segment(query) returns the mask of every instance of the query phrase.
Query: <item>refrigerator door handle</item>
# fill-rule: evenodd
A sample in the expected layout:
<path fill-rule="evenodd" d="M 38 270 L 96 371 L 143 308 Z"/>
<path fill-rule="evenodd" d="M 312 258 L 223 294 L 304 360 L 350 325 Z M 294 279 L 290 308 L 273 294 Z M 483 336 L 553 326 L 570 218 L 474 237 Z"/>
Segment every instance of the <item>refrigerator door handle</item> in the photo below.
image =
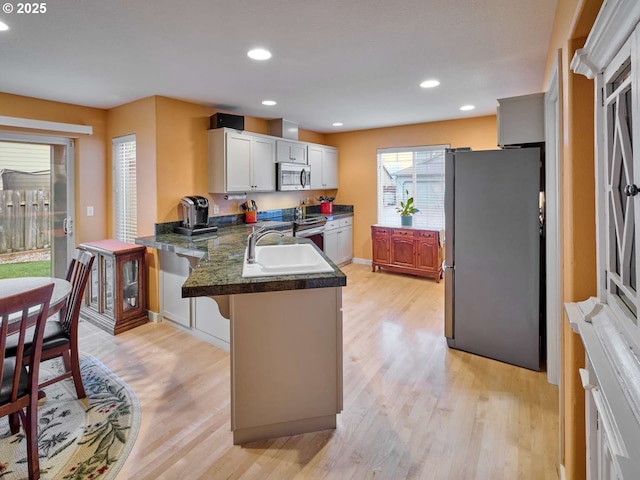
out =
<path fill-rule="evenodd" d="M 444 307 L 445 315 L 445 336 L 448 340 L 449 347 L 450 346 L 455 343 L 454 338 L 455 334 L 454 329 L 454 274 L 455 274 L 453 266 L 445 266 L 444 276 L 445 288 L 445 303 Z"/>

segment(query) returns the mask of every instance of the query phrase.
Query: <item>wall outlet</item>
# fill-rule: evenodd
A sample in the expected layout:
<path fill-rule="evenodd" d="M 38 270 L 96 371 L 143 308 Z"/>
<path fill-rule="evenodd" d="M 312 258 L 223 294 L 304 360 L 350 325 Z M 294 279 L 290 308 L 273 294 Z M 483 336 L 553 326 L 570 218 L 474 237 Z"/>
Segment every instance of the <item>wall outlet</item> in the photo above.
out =
<path fill-rule="evenodd" d="M 213 207 L 213 214 L 215 215 L 219 214 L 219 206 L 216 204 L 214 204 Z"/>
<path fill-rule="evenodd" d="M 94 216 L 94 207 L 92 206 L 87 206 L 87 216 L 89 217 Z"/>

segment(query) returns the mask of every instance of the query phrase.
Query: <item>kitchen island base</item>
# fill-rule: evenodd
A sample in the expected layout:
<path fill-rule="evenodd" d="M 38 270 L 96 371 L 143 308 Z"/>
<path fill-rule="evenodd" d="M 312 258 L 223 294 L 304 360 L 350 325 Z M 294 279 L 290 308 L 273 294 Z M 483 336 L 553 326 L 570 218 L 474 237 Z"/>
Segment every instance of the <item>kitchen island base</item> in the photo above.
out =
<path fill-rule="evenodd" d="M 342 328 L 341 287 L 255 293 L 230 296 L 229 310 L 231 326 L 231 427 L 235 444 L 320 430 L 336 428 L 336 416 L 342 409 Z"/>
<path fill-rule="evenodd" d="M 240 445 L 250 442 L 276 438 L 287 436 L 332 429 L 336 429 L 336 415 L 334 414 L 322 417 L 286 422 L 263 426 L 234 430 L 233 433 L 233 441 L 234 445 Z"/>

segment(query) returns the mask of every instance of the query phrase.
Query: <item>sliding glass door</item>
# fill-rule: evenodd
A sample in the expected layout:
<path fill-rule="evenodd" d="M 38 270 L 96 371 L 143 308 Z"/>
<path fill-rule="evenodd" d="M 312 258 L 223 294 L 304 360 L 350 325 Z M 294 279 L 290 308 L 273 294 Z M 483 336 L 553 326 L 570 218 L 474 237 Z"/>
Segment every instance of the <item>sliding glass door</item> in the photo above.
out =
<path fill-rule="evenodd" d="M 47 136 L 11 133 L 0 133 L 0 277 L 27 276 L 49 276 L 64 277 L 71 254 L 75 246 L 73 218 L 74 205 L 73 182 L 74 148 L 73 139 Z"/>

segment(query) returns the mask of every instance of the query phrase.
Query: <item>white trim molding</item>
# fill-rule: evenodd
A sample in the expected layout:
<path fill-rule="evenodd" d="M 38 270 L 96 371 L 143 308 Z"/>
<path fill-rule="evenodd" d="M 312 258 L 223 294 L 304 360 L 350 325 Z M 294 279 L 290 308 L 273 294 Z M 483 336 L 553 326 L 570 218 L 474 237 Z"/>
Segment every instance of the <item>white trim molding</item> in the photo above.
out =
<path fill-rule="evenodd" d="M 584 75 L 591 80 L 608 65 L 627 39 L 640 19 L 640 2 L 636 0 L 608 0 L 604 2 L 583 48 L 576 51 L 570 67 L 576 73 Z"/>
<path fill-rule="evenodd" d="M 81 135 L 93 135 L 93 127 L 91 126 L 66 123 L 29 119 L 16 117 L 0 116 L 0 127 L 7 127 L 20 128 L 63 133 Z"/>
<path fill-rule="evenodd" d="M 592 416 L 598 420 L 592 427 L 594 431 L 587 432 L 587 450 L 596 453 L 598 438 L 605 441 L 613 462 L 612 466 L 619 474 L 618 478 L 631 480 L 640 478 L 640 456 L 636 455 L 640 441 L 640 363 L 635 345 L 630 344 L 618 325 L 617 319 L 609 306 L 592 297 L 584 302 L 565 304 L 568 319 L 573 328 L 577 330 L 585 347 L 587 369 L 579 371 L 587 396 L 587 417 Z"/>

